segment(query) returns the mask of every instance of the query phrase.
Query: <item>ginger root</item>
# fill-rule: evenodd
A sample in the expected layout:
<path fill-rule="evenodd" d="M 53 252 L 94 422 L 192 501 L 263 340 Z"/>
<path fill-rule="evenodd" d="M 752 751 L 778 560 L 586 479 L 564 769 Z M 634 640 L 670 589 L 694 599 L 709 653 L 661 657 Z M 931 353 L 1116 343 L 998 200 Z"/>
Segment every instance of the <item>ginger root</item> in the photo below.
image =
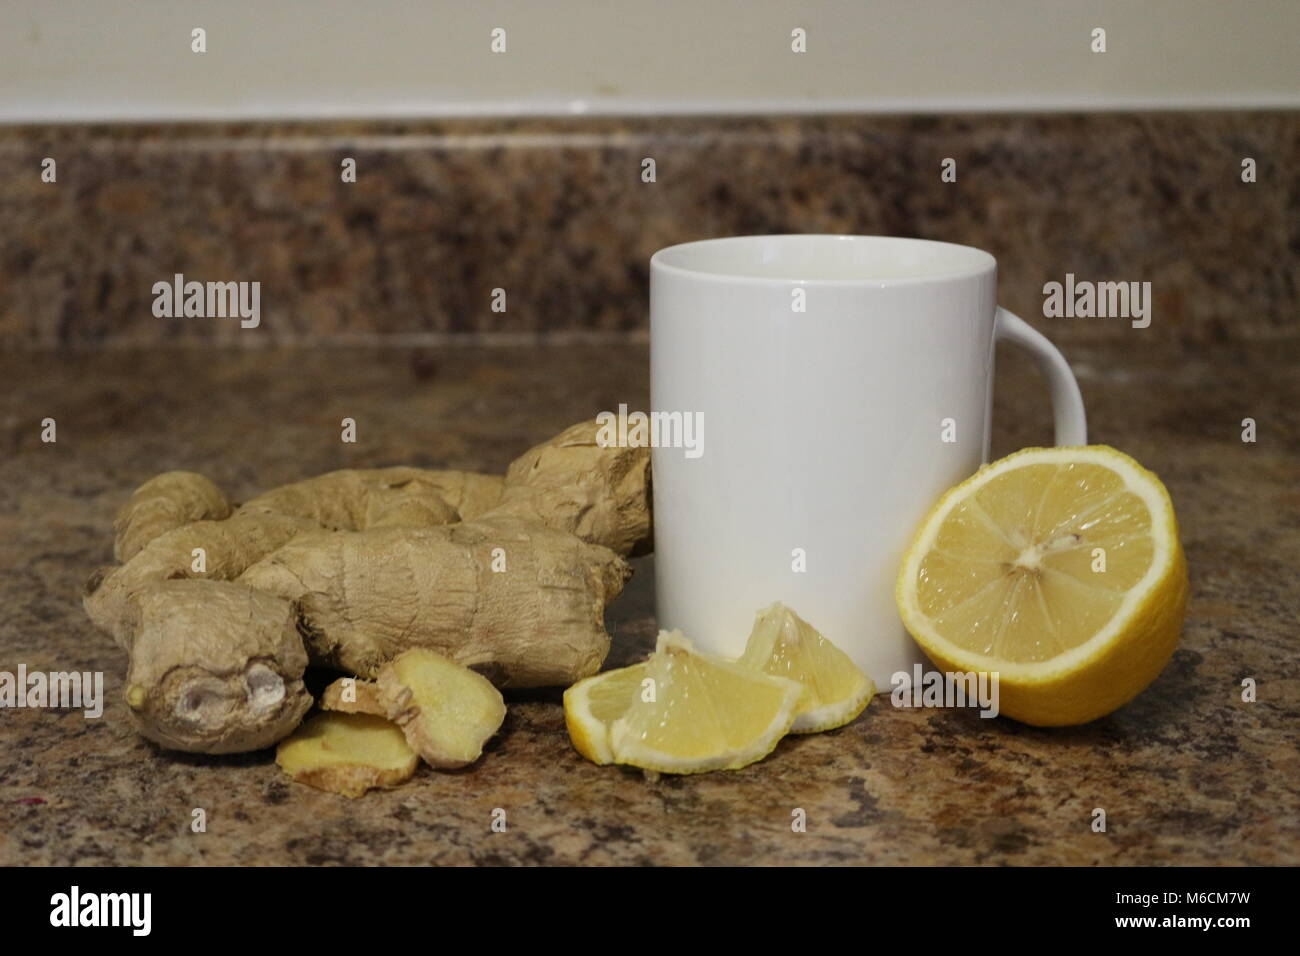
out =
<path fill-rule="evenodd" d="M 336 680 L 326 687 L 319 702 L 321 709 L 349 713 L 361 713 L 387 717 L 387 708 L 380 697 L 377 682 L 351 677 L 343 677 Z"/>
<path fill-rule="evenodd" d="M 623 556 L 649 552 L 652 540 L 650 500 L 650 458 L 646 447 L 601 446 L 602 425 L 595 419 L 574 425 L 552 439 L 525 452 L 508 467 L 500 504 L 486 515 L 531 518 L 595 544 L 603 545 Z"/>
<path fill-rule="evenodd" d="M 99 568 L 87 582 L 82 603 L 94 624 L 107 632 L 124 648 L 131 648 L 135 616 L 131 608 L 132 597 L 152 584 L 173 579 L 190 578 L 224 581 L 235 579 L 249 566 L 305 531 L 320 529 L 307 519 L 273 514 L 237 514 L 223 521 L 199 521 L 165 532 L 151 541 L 123 566 Z"/>
<path fill-rule="evenodd" d="M 325 712 L 306 721 L 277 747 L 276 762 L 294 780 L 324 790 L 356 798 L 373 788 L 391 788 L 411 779 L 418 766 L 418 755 L 408 744 L 400 728 L 384 718 L 371 715 Z"/>
<path fill-rule="evenodd" d="M 300 629 L 314 663 L 373 679 L 383 665 L 408 648 L 425 647 L 484 673 L 502 688 L 566 685 L 600 670 L 611 641 L 602 621 L 605 604 L 620 593 L 631 569 L 624 560 L 608 549 L 537 523 L 508 519 L 482 521 L 430 528 L 384 528 L 348 534 L 317 533 L 300 535 L 244 572 L 238 582 L 295 603 Z"/>
<path fill-rule="evenodd" d="M 474 762 L 481 756 L 484 744 L 500 729 L 506 714 L 505 703 L 499 691 L 482 676 L 428 649 L 416 648 L 401 653 L 380 670 L 377 681 L 378 694 L 387 711 L 387 716 L 401 727 L 408 743 L 428 764 L 436 768 L 459 768 Z"/>
<path fill-rule="evenodd" d="M 500 476 L 400 467 L 361 470 L 342 470 L 275 488 L 246 502 L 239 510 L 243 514 L 275 514 L 305 518 L 326 529 L 358 531 L 381 526 L 446 524 L 461 520 L 469 520 L 497 505 L 505 482 Z"/>
<path fill-rule="evenodd" d="M 179 580 L 154 583 L 138 594 L 133 601 L 133 640 L 125 694 L 133 721 L 143 735 L 167 748 L 215 753 L 231 753 L 266 748 L 293 730 L 313 703 L 301 680 L 308 662 L 290 604 L 268 594 L 230 582 Z"/>
<path fill-rule="evenodd" d="M 290 734 L 309 705 L 300 677 L 307 662 L 372 679 L 403 651 L 421 647 L 481 673 L 499 687 L 565 686 L 598 671 L 610 647 L 603 614 L 631 573 L 624 556 L 648 550 L 651 531 L 648 448 L 602 447 L 598 423 L 589 420 L 528 451 L 502 476 L 402 467 L 337 471 L 264 492 L 233 511 L 216 486 L 192 473 L 168 473 L 142 485 L 120 516 L 117 550 L 126 563 L 94 572 L 83 595 L 87 614 L 131 654 L 128 700 L 141 733 L 167 748 L 213 753 L 258 749 Z"/>
<path fill-rule="evenodd" d="M 223 520 L 231 514 L 231 505 L 219 488 L 203 475 L 186 471 L 171 471 L 160 474 L 141 485 L 119 511 L 114 522 L 115 539 L 114 556 L 119 563 L 128 561 L 156 537 L 170 530 L 201 520 Z"/>
<path fill-rule="evenodd" d="M 489 476 L 426 471 L 406 468 L 338 471 L 275 489 L 248 502 L 227 519 L 197 521 L 161 533 L 148 542 L 122 566 L 98 569 L 88 581 L 83 602 L 92 623 L 111 634 L 121 646 L 128 646 L 129 601 L 132 595 L 154 581 L 188 577 L 235 580 L 245 569 L 302 533 L 328 529 L 359 530 L 371 527 L 421 527 L 443 525 L 461 520 L 458 511 L 435 490 L 435 483 L 472 509 L 498 497 L 503 480 Z M 160 489 L 148 499 L 157 501 Z M 142 486 L 137 496 L 152 483 Z"/>

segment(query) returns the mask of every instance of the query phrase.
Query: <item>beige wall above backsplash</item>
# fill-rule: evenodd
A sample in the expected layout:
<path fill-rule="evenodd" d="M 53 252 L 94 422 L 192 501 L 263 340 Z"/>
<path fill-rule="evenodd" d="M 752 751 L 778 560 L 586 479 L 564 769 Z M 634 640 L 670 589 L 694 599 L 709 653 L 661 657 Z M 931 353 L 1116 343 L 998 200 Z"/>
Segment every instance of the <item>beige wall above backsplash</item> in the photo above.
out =
<path fill-rule="evenodd" d="M 1296 333 L 1300 251 L 1300 113 L 1202 113 L 934 117 L 666 118 L 219 126 L 49 126 L 0 129 L 0 343 L 7 348 L 213 343 L 255 346 L 267 343 L 434 342 L 455 334 L 511 340 L 543 333 L 599 339 L 644 335 L 647 321 L 647 259 L 660 246 L 707 236 L 788 231 L 911 235 L 983 246 L 999 258 L 1002 303 L 1056 338 L 1212 341 L 1267 338 Z M 191 280 L 261 282 L 261 325 L 242 330 L 237 319 L 155 317 L 152 287 L 177 273 Z M 1135 330 L 1122 318 L 1046 318 L 1042 287 L 1069 274 L 1088 281 L 1151 282 L 1151 327 Z M 357 182 L 342 183 L 339 164 L 346 156 L 357 159 Z M 57 182 L 41 182 L 41 162 L 57 160 Z M 956 159 L 957 182 L 941 182 L 943 159 Z M 1257 183 L 1241 181 L 1245 157 L 1257 161 Z M 656 162 L 656 182 L 642 182 L 643 159 Z M 495 288 L 506 289 L 506 312 L 491 309 Z"/>
<path fill-rule="evenodd" d="M 219 3 L 179 3 L 174 0 L 0 0 L 0 122 L 397 118 L 594 113 L 938 112 L 1300 107 L 1300 4 L 1292 0 L 879 0 L 819 0 L 810 4 L 778 0 L 369 0 L 223 0 Z M 191 52 L 191 30 L 205 29 L 206 53 Z M 505 30 L 505 51 L 492 52 L 491 31 Z M 1093 51 L 1095 29 L 1106 32 L 1105 53 Z M 804 53 L 792 50 L 795 29 L 804 31 Z"/>

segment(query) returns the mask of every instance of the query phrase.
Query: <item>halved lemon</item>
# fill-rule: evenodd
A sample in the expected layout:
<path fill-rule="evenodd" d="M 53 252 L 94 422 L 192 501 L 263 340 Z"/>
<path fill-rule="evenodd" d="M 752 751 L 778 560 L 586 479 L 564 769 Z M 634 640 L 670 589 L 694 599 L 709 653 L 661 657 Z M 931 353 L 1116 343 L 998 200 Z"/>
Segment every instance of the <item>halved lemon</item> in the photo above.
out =
<path fill-rule="evenodd" d="M 999 673 L 1000 711 L 1025 723 L 1043 726 L 1079 724 L 1104 716 L 1132 699 L 1154 680 L 1171 656 L 1181 632 L 1188 590 L 1187 572 L 1172 503 L 1161 481 L 1132 458 L 1107 446 L 1026 449 L 990 464 L 944 495 L 922 524 L 902 564 L 895 594 L 903 623 L 937 667 L 952 672 L 989 671 Z"/>
<path fill-rule="evenodd" d="M 848 656 L 789 608 L 778 602 L 758 612 L 740 664 L 765 673 L 795 680 L 804 687 L 791 728 L 791 733 L 810 733 L 837 728 L 851 722 L 862 712 L 876 692 L 874 682 L 860 671 Z"/>

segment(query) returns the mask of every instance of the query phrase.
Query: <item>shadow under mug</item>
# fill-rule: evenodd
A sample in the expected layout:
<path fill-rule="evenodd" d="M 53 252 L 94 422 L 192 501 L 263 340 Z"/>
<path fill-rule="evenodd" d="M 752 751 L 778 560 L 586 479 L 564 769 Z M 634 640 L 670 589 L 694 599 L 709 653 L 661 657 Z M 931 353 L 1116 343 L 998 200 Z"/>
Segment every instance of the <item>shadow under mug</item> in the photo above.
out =
<path fill-rule="evenodd" d="M 883 691 L 893 675 L 924 659 L 899 620 L 893 593 L 901 559 L 919 523 L 942 494 L 988 461 L 995 341 L 1008 340 L 1027 349 L 1047 374 L 1058 446 L 1086 444 L 1086 418 L 1079 389 L 1062 355 L 1037 331 L 996 304 L 996 260 L 982 249 L 925 240 L 868 236 L 778 235 L 702 240 L 661 249 L 651 258 L 651 410 L 691 419 L 693 447 L 662 443 L 652 451 L 658 627 L 682 629 L 700 649 L 736 657 L 743 649 L 758 610 L 777 600 L 787 604 L 852 657 Z"/>

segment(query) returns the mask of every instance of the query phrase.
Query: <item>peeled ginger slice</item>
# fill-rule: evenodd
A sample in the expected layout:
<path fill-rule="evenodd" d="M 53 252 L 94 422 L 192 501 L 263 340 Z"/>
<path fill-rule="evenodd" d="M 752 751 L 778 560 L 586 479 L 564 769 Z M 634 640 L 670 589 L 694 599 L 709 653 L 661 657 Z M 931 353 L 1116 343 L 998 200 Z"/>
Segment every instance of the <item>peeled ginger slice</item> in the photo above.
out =
<path fill-rule="evenodd" d="M 394 787 L 410 779 L 418 766 L 418 755 L 409 745 L 400 728 L 384 718 L 372 715 L 325 712 L 302 723 L 294 733 L 278 745 L 276 763 L 295 781 L 356 799 L 372 788 Z"/>
<path fill-rule="evenodd" d="M 444 769 L 466 766 L 478 759 L 486 742 L 497 732 L 504 720 L 506 709 L 501 693 L 483 676 L 430 650 L 419 648 L 405 651 L 382 668 L 377 679 L 377 687 L 390 719 L 400 726 L 409 745 L 431 766 Z"/>

